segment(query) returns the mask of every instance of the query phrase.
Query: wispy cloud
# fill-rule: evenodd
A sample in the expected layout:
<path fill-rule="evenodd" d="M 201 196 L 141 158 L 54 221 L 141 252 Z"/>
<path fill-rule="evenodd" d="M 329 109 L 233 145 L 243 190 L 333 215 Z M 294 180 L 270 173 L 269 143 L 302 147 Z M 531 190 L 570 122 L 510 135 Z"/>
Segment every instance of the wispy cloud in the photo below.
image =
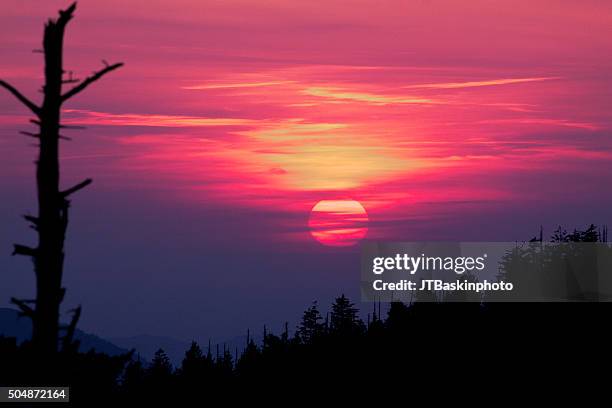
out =
<path fill-rule="evenodd" d="M 342 88 L 324 87 L 308 87 L 302 91 L 303 94 L 318 97 L 339 100 L 347 100 L 360 102 L 377 105 L 400 104 L 439 104 L 443 102 L 428 98 L 413 96 L 394 96 L 365 92 L 356 92 Z"/>
<path fill-rule="evenodd" d="M 250 126 L 261 123 L 261 120 L 241 118 L 216 118 L 192 116 L 176 115 L 140 114 L 117 114 L 84 110 L 69 109 L 64 111 L 68 115 L 64 121 L 68 124 L 93 125 L 139 126 L 162 127 L 197 127 L 220 126 Z"/>
<path fill-rule="evenodd" d="M 512 119 L 495 119 L 478 121 L 479 124 L 489 124 L 524 125 L 534 125 L 557 126 L 575 128 L 595 131 L 601 128 L 597 125 L 592 123 L 575 121 L 563 119 L 545 118 L 516 118 Z"/>
<path fill-rule="evenodd" d="M 419 84 L 404 86 L 405 89 L 457 89 L 466 88 L 483 87 L 505 85 L 545 81 L 561 79 L 561 77 L 530 77 L 526 78 L 514 78 L 498 79 L 478 81 L 457 82 L 435 83 Z"/>
<path fill-rule="evenodd" d="M 181 89 L 192 90 L 204 90 L 223 89 L 242 88 L 246 88 L 267 87 L 272 86 L 285 85 L 295 83 L 295 81 L 269 81 L 265 82 L 249 82 L 227 83 L 207 83 L 199 85 L 187 86 L 181 87 Z"/>

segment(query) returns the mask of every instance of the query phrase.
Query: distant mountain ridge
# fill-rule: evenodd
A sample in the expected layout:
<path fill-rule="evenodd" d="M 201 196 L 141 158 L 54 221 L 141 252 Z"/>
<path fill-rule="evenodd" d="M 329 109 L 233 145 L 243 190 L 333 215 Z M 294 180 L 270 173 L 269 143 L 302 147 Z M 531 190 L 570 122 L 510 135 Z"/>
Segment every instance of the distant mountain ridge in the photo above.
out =
<path fill-rule="evenodd" d="M 144 335 L 117 337 L 106 339 L 77 329 L 74 338 L 80 341 L 79 352 L 86 352 L 92 350 L 114 356 L 126 353 L 133 349 L 135 350 L 134 358 L 138 358 L 144 362 L 150 362 L 158 349 L 163 349 L 175 367 L 180 366 L 187 350 L 192 342 L 166 336 Z M 0 336 L 15 337 L 19 344 L 31 338 L 32 324 L 28 318 L 20 317 L 18 310 L 7 308 L 0 308 Z M 247 335 L 232 337 L 223 342 L 213 343 L 211 347 L 211 352 L 215 357 L 218 347 L 221 354 L 225 346 L 234 356 L 236 350 L 241 353 L 246 346 Z M 262 341 L 262 335 L 255 334 L 250 337 L 256 344 L 260 345 Z M 208 352 L 208 344 L 199 343 L 204 353 Z"/>
<path fill-rule="evenodd" d="M 30 319 L 24 317 L 20 317 L 18 311 L 10 308 L 0 308 L 0 336 L 11 337 L 15 337 L 18 343 L 31 339 L 32 325 Z M 75 339 L 80 341 L 79 351 L 83 352 L 87 352 L 93 349 L 97 352 L 103 353 L 114 356 L 127 353 L 129 349 L 120 347 L 107 340 L 95 335 L 84 332 L 76 328 L 75 335 Z"/>
<path fill-rule="evenodd" d="M 176 366 L 180 366 L 185 352 L 192 343 L 164 336 L 141 335 L 126 337 L 118 337 L 107 340 L 95 335 L 76 329 L 74 338 L 80 341 L 79 351 L 84 352 L 92 350 L 110 355 L 120 355 L 135 349 L 135 357 L 147 362 L 151 361 L 156 351 L 161 348 L 165 351 L 172 363 Z M 18 310 L 7 308 L 0 308 L 0 336 L 15 337 L 19 344 L 31 338 L 32 326 L 31 322 L 28 318 L 20 317 Z"/>

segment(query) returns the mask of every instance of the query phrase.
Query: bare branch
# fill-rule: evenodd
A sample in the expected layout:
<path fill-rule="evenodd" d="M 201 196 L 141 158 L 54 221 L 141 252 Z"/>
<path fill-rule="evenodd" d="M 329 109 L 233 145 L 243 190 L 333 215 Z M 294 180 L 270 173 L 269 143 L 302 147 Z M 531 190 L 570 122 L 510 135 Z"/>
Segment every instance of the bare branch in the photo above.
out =
<path fill-rule="evenodd" d="M 39 218 L 34 216 L 29 215 L 25 214 L 27 215 L 23 215 L 23 218 L 31 223 L 30 228 L 34 229 L 35 231 L 39 231 Z"/>
<path fill-rule="evenodd" d="M 109 72 L 119 68 L 125 64 L 122 63 L 118 63 L 106 66 L 104 69 L 97 71 L 92 75 L 83 80 L 80 84 L 76 86 L 67 92 L 61 97 L 61 101 L 64 102 L 73 96 L 77 94 L 83 90 L 92 83 L 98 80 L 104 75 Z"/>
<path fill-rule="evenodd" d="M 19 307 L 22 316 L 27 316 L 31 318 L 35 317 L 34 316 L 34 310 L 29 306 L 26 304 L 30 301 L 26 301 L 15 298 L 11 298 L 11 303 L 12 303 Z"/>
<path fill-rule="evenodd" d="M 66 334 L 63 339 L 63 346 L 64 350 L 68 350 L 72 344 L 77 324 L 81 314 L 82 308 L 80 304 L 78 307 L 70 311 L 73 313 L 70 324 L 66 328 Z"/>
<path fill-rule="evenodd" d="M 14 244 L 14 249 L 12 255 L 21 255 L 34 257 L 37 253 L 37 249 L 18 244 Z"/>
<path fill-rule="evenodd" d="M 79 130 L 86 129 L 86 127 L 85 126 L 75 125 L 61 125 L 58 127 L 66 129 L 74 129 Z"/>
<path fill-rule="evenodd" d="M 35 114 L 39 117 L 41 114 L 41 108 L 36 105 L 26 97 L 18 91 L 18 90 L 8 83 L 0 79 L 0 85 L 6 89 L 10 92 L 21 102 L 27 107 Z"/>
<path fill-rule="evenodd" d="M 59 10 L 59 14 L 60 16 L 57 21 L 56 24 L 59 26 L 64 26 L 73 18 L 73 14 L 76 8 L 77 3 L 75 2 L 65 10 Z"/>
<path fill-rule="evenodd" d="M 23 215 L 23 218 L 27 221 L 31 222 L 33 224 L 38 225 L 39 221 L 38 217 L 33 216 L 29 215 L 25 214 L 27 215 Z"/>
<path fill-rule="evenodd" d="M 88 185 L 92 183 L 92 179 L 88 178 L 80 183 L 64 191 L 60 192 L 61 196 L 65 198 L 66 197 L 82 189 Z"/>
<path fill-rule="evenodd" d="M 31 132 L 23 131 L 18 132 L 23 135 L 35 138 L 40 138 L 40 134 L 36 134 Z"/>

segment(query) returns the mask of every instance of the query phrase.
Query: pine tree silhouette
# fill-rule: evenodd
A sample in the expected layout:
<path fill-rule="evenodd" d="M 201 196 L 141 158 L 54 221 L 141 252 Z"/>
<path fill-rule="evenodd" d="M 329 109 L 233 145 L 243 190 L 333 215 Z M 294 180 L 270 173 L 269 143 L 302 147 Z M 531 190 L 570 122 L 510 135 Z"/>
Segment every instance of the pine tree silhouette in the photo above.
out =
<path fill-rule="evenodd" d="M 358 310 L 352 302 L 343 294 L 339 297 L 338 297 L 332 305 L 330 324 L 330 328 L 333 333 L 343 335 L 359 333 L 364 327 L 363 323 L 358 317 Z"/>
<path fill-rule="evenodd" d="M 148 377 L 151 382 L 156 383 L 162 383 L 167 380 L 172 376 L 173 370 L 172 365 L 167 355 L 164 350 L 160 348 L 155 352 L 154 357 L 149 368 L 146 371 Z"/>
<path fill-rule="evenodd" d="M 144 389 L 145 385 L 145 370 L 140 359 L 130 361 L 126 366 L 121 381 L 121 385 L 126 398 L 130 400 L 138 400 Z"/>
<path fill-rule="evenodd" d="M 197 342 L 193 341 L 190 347 L 186 352 L 180 370 L 181 376 L 188 380 L 194 379 L 204 375 L 208 367 L 208 362 L 206 357 L 203 353 Z"/>
<path fill-rule="evenodd" d="M 309 344 L 324 333 L 324 326 L 321 322 L 323 319 L 318 309 L 317 301 L 314 301 L 312 305 L 304 312 L 302 319 L 297 331 L 296 335 L 300 342 L 305 344 Z"/>

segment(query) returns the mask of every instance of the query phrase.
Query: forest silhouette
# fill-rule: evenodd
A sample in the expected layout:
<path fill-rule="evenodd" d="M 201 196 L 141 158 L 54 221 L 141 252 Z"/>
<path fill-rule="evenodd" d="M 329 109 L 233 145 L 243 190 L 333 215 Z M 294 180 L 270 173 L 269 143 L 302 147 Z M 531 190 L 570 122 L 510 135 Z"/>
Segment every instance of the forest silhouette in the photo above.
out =
<path fill-rule="evenodd" d="M 383 313 L 380 304 L 373 303 L 371 312 L 361 311 L 344 295 L 339 296 L 324 314 L 316 301 L 305 310 L 298 326 L 290 330 L 287 323 L 282 333 L 273 333 L 263 327 L 263 341 L 258 345 L 249 333 L 243 350 L 192 343 L 179 367 L 174 367 L 163 350 L 158 350 L 151 362 L 139 359 L 134 351 L 121 356 L 111 356 L 93 351 L 79 352 L 73 334 L 82 310 L 75 308 L 72 322 L 65 327 L 59 325 L 59 310 L 65 291 L 61 284 L 69 203 L 68 197 L 91 183 L 90 178 L 66 190 L 59 190 L 58 142 L 61 138 L 60 105 L 121 64 L 108 65 L 82 81 L 65 77 L 62 61 L 63 31 L 75 12 L 75 3 L 47 23 L 44 36 L 45 78 L 43 106 L 37 106 L 5 81 L 0 84 L 34 113 L 39 132 L 30 135 L 40 140 L 40 157 L 37 163 L 39 216 L 26 216 L 38 234 L 39 244 L 35 249 L 16 244 L 13 253 L 33 258 L 36 273 L 37 295 L 35 300 L 12 299 L 23 314 L 33 320 L 33 338 L 19 345 L 14 338 L 0 337 L 0 385 L 20 386 L 45 385 L 70 386 L 72 402 L 130 401 L 134 402 L 213 398 L 212 394 L 227 401 L 240 400 L 248 389 L 276 396 L 280 387 L 295 388 L 303 395 L 312 396 L 324 388 L 355 393 L 366 391 L 362 386 L 389 379 L 391 373 L 404 372 L 398 378 L 419 377 L 409 384 L 414 388 L 421 381 L 439 377 L 462 378 L 477 373 L 482 382 L 502 364 L 505 370 L 525 370 L 524 363 L 534 367 L 556 367 L 565 361 L 567 347 L 582 347 L 582 359 L 597 358 L 589 354 L 604 344 L 606 337 L 594 335 L 606 325 L 610 310 L 609 304 L 587 302 L 595 299 L 584 297 L 585 303 L 526 304 L 485 302 L 457 303 L 452 298 L 440 301 L 427 292 L 410 304 L 392 302 Z M 607 229 L 602 233 L 592 224 L 586 229 L 568 233 L 560 228 L 552 237 L 552 242 L 565 243 L 607 242 Z M 544 255 L 529 245 L 509 252 L 502 266 L 506 274 L 521 273 L 530 269 L 530 257 Z M 62 84 L 75 83 L 74 88 L 62 94 Z M 541 233 L 531 244 L 544 241 Z M 547 264 L 554 271 L 554 263 Z"/>
<path fill-rule="evenodd" d="M 408 304 L 393 301 L 382 309 L 380 304 L 371 303 L 371 310 L 364 315 L 346 295 L 340 295 L 325 314 L 315 300 L 305 311 L 297 327 L 291 330 L 286 323 L 281 333 L 273 333 L 263 327 L 263 339 L 258 345 L 249 331 L 244 347 L 240 351 L 217 345 L 201 345 L 193 341 L 177 368 L 173 366 L 163 349 L 159 349 L 151 361 L 143 361 L 134 351 L 120 356 L 110 356 L 92 351 L 83 353 L 73 349 L 61 350 L 54 356 L 56 363 L 54 372 L 41 371 L 31 341 L 19 345 L 12 338 L 0 338 L 0 355 L 4 356 L 0 370 L 0 384 L 22 385 L 41 384 L 67 384 L 71 386 L 71 400 L 85 402 L 95 395 L 97 401 L 153 402 L 202 400 L 204 394 L 208 400 L 241 401 L 254 393 L 271 396 L 280 393 L 279 389 L 308 393 L 327 388 L 336 393 L 353 392 L 376 381 L 395 381 L 403 378 L 410 379 L 411 385 L 424 384 L 441 375 L 459 380 L 477 375 L 482 383 L 495 382 L 496 375 L 523 370 L 523 382 L 542 371 L 566 370 L 575 362 L 568 359 L 568 348 L 580 350 L 579 362 L 603 357 L 597 352 L 607 344 L 606 327 L 610 310 L 609 303 L 582 302 L 562 303 L 530 303 L 433 301 L 425 297 Z M 552 237 L 553 242 L 601 242 L 602 236 L 592 224 L 585 230 Z M 516 253 L 508 252 L 507 262 L 524 257 Z M 525 372 L 526 365 L 535 371 Z"/>

